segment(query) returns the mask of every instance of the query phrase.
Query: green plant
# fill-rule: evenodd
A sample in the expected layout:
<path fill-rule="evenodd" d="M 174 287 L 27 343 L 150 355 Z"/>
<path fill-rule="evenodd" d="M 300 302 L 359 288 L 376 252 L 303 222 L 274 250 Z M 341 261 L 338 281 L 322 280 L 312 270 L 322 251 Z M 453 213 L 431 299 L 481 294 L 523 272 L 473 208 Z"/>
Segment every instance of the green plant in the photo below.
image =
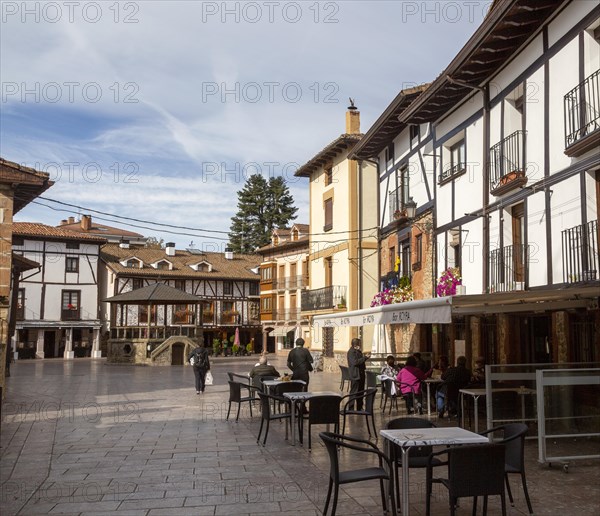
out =
<path fill-rule="evenodd" d="M 250 355 L 253 351 L 253 345 L 254 344 L 250 343 L 246 345 L 246 350 Z"/>
<path fill-rule="evenodd" d="M 213 341 L 212 345 L 213 349 L 213 355 L 216 356 L 220 353 L 221 344 L 219 339 L 215 338 Z"/>
<path fill-rule="evenodd" d="M 236 344 L 234 344 L 232 348 L 233 353 L 236 355 L 239 353 L 240 348 L 241 347 Z"/>

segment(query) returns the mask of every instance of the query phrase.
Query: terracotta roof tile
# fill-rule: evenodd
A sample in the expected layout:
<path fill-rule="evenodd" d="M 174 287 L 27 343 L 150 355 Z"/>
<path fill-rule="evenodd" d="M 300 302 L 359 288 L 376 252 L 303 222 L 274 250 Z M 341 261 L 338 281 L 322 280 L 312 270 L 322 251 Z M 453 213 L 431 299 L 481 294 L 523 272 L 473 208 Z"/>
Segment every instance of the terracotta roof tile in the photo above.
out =
<path fill-rule="evenodd" d="M 78 233 L 60 228 L 58 228 L 40 223 L 26 222 L 13 222 L 13 234 L 16 235 L 26 237 L 33 237 L 60 240 L 70 240 L 87 241 L 100 243 L 104 243 L 106 239 L 100 237 Z"/>
<path fill-rule="evenodd" d="M 222 253 L 207 252 L 200 254 L 182 250 L 176 250 L 175 256 L 167 256 L 164 249 L 138 248 L 122 248 L 115 244 L 105 244 L 101 250 L 101 257 L 111 270 L 118 274 L 143 277 L 156 276 L 167 277 L 175 279 L 179 277 L 192 278 L 237 279 L 259 280 L 258 274 L 253 273 L 251 269 L 259 267 L 261 260 L 260 255 L 247 255 L 235 254 L 232 260 L 226 259 Z M 119 262 L 133 257 L 140 259 L 144 264 L 143 268 L 126 268 Z M 162 259 L 167 259 L 174 265 L 172 270 L 155 269 L 149 265 Z M 212 265 L 212 272 L 207 272 L 196 271 L 189 266 L 205 261 Z"/>
<path fill-rule="evenodd" d="M 112 236 L 126 236 L 134 238 L 145 238 L 142 234 L 122 229 L 93 222 L 91 228 L 88 230 L 81 228 L 81 220 L 72 224 L 62 224 L 57 227 L 84 234 L 90 234 L 92 233 L 99 237 L 103 233 Z"/>

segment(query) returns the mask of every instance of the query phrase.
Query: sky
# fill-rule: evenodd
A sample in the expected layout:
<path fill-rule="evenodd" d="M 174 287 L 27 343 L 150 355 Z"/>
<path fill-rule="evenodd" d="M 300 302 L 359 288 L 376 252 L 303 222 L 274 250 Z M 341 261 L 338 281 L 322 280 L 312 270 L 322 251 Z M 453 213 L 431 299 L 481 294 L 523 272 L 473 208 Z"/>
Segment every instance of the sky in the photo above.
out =
<path fill-rule="evenodd" d="M 193 247 L 220 251 L 226 246 L 230 220 L 237 210 L 237 193 L 252 173 L 284 176 L 298 208 L 297 222 L 308 223 L 308 179 L 294 177 L 294 171 L 345 131 L 345 112 L 351 96 L 361 112 L 361 132 L 366 132 L 401 89 L 431 81 L 440 74 L 480 24 L 490 6 L 491 1 L 283 1 L 217 2 L 148 0 L 140 1 L 63 1 L 59 2 L 1 1 L 0 50 L 0 157 L 49 173 L 55 183 L 42 197 L 15 215 L 15 220 L 58 225 L 63 218 L 90 213 L 97 222 L 127 229 L 176 243 L 178 248 Z"/>

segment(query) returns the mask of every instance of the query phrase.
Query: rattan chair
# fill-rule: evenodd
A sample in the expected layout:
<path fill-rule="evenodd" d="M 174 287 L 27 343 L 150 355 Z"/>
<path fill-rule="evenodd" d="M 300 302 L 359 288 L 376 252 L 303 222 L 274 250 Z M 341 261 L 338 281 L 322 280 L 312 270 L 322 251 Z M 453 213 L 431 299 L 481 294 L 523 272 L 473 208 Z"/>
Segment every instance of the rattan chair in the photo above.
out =
<path fill-rule="evenodd" d="M 376 386 L 366 390 L 344 396 L 342 399 L 342 408 L 339 413 L 343 417 L 342 434 L 345 434 L 346 422 L 346 417 L 350 415 L 363 415 L 365 416 L 369 437 L 371 437 L 371 432 L 369 422 L 369 418 L 370 416 L 373 428 L 373 432 L 377 438 L 377 436 L 374 418 L 374 407 L 377 390 Z M 363 408 L 360 410 L 356 409 L 356 401 L 361 397 L 363 401 Z M 352 403 L 352 408 L 349 407 Z"/>
<path fill-rule="evenodd" d="M 257 389 L 251 385 L 229 380 L 228 382 L 230 391 L 229 398 L 228 413 L 227 411 L 226 421 L 229 417 L 232 403 L 238 403 L 236 419 L 238 423 L 241 405 L 244 401 L 249 403 L 250 417 L 252 417 L 252 403 L 255 398 L 254 398 L 253 394 Z M 248 389 L 248 396 L 242 396 L 242 389 Z"/>
<path fill-rule="evenodd" d="M 260 399 L 261 407 L 261 423 L 259 433 L 257 439 L 257 443 L 259 443 L 263 430 L 263 426 L 266 420 L 266 428 L 263 442 L 263 446 L 265 446 L 268 435 L 271 420 L 286 420 L 286 441 L 288 438 L 288 424 L 291 420 L 291 410 L 292 404 L 290 400 L 286 400 L 281 398 L 269 395 L 262 392 L 257 392 Z M 271 409 L 271 403 L 276 401 L 287 404 L 289 410 L 285 411 L 282 413 L 274 413 Z"/>
<path fill-rule="evenodd" d="M 341 397 L 330 395 L 320 395 L 309 398 L 309 409 L 307 414 L 300 418 L 301 423 L 300 442 L 303 443 L 303 437 L 304 421 L 308 421 L 308 449 L 311 450 L 311 428 L 313 425 L 328 424 L 334 424 L 334 432 L 339 432 L 339 417 Z"/>

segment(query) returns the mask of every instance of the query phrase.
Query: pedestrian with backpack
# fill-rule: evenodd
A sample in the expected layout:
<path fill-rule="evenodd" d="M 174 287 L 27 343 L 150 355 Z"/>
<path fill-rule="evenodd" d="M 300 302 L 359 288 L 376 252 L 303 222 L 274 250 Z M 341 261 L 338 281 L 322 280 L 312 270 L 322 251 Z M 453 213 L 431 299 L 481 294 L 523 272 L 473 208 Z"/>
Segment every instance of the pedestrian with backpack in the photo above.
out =
<path fill-rule="evenodd" d="M 208 350 L 199 345 L 188 355 L 188 360 L 194 371 L 195 379 L 196 394 L 198 395 L 205 390 L 206 380 L 207 373 L 210 369 Z"/>

